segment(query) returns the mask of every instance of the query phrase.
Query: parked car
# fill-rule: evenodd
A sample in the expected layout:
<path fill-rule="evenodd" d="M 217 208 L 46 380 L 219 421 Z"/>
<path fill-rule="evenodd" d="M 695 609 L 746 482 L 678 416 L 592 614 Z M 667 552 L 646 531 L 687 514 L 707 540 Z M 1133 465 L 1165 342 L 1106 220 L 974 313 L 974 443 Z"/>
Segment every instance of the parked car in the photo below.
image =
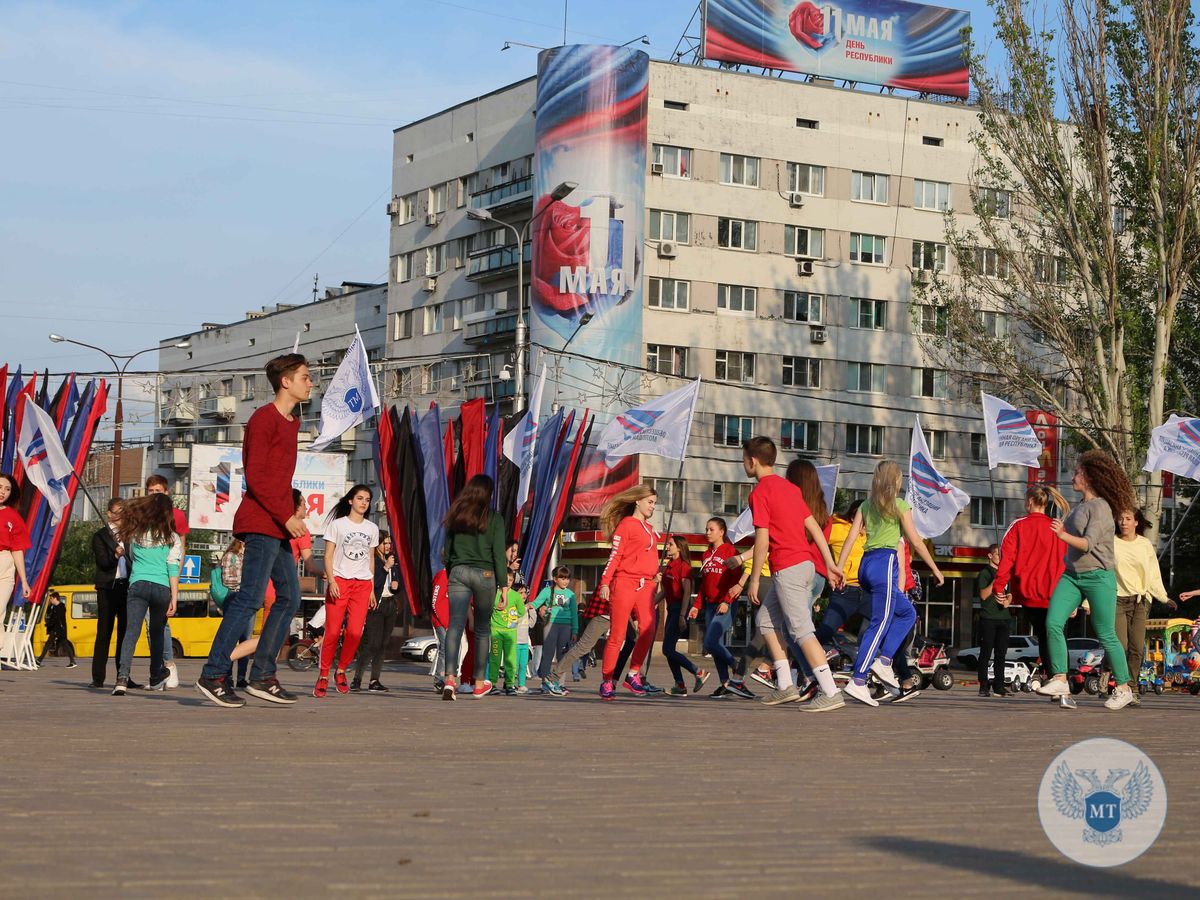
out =
<path fill-rule="evenodd" d="M 1016 662 L 1035 663 L 1040 656 L 1036 639 L 1027 635 L 1011 635 L 1009 639 L 1006 660 Z M 962 650 L 956 657 L 959 664 L 970 669 L 976 669 L 979 661 L 980 648 L 976 646 Z"/>
<path fill-rule="evenodd" d="M 1104 651 L 1098 639 L 1086 637 L 1072 638 L 1067 639 L 1068 657 L 1068 670 L 1078 669 L 1082 658 L 1085 654 L 1091 652 L 1096 656 L 1095 664 L 1100 667 L 1104 656 Z"/>
<path fill-rule="evenodd" d="M 437 638 L 431 634 L 412 638 L 406 641 L 401 648 L 401 652 L 404 657 L 427 662 L 432 662 L 437 652 Z"/>

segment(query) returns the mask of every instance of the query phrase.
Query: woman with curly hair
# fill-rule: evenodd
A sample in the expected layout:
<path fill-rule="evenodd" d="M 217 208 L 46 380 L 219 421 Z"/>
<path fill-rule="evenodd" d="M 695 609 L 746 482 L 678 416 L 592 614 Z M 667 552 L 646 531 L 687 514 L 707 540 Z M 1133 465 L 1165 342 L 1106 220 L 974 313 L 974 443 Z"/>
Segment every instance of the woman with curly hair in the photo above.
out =
<path fill-rule="evenodd" d="M 1047 631 L 1052 679 L 1038 689 L 1039 694 L 1061 696 L 1070 692 L 1066 677 L 1068 657 L 1064 628 L 1068 619 L 1086 599 L 1089 604 L 1095 630 L 1118 686 L 1105 703 L 1106 708 L 1117 710 L 1129 704 L 1133 698 L 1125 652 L 1115 632 L 1117 589 L 1114 540 L 1116 518 L 1125 510 L 1135 508 L 1136 504 L 1131 484 L 1126 474 L 1111 457 L 1101 451 L 1091 450 L 1079 456 L 1072 485 L 1084 498 L 1064 520 L 1055 519 L 1051 526 L 1055 534 L 1066 546 L 1065 569 L 1051 597 L 1047 618 Z"/>

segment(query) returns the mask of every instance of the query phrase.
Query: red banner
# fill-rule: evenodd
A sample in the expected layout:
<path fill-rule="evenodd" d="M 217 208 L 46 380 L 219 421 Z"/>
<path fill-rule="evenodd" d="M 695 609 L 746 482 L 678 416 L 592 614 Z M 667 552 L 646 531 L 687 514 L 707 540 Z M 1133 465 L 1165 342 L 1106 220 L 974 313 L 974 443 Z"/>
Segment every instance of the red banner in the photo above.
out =
<path fill-rule="evenodd" d="M 1059 441 L 1057 417 L 1050 412 L 1031 410 L 1026 412 L 1026 417 L 1043 447 L 1039 460 L 1040 468 L 1028 468 L 1028 482 L 1029 486 L 1040 485 L 1056 486 L 1059 461 Z"/>

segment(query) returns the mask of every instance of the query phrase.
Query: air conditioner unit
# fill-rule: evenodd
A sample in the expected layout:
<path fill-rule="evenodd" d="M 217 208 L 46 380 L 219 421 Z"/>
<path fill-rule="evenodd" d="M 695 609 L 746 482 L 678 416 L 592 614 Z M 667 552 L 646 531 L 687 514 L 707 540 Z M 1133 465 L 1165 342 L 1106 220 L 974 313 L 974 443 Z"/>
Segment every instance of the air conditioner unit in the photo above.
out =
<path fill-rule="evenodd" d="M 913 270 L 911 280 L 913 285 L 927 285 L 930 281 L 930 273 L 924 270 Z"/>
<path fill-rule="evenodd" d="M 797 192 L 789 193 L 789 206 L 793 208 L 803 208 L 805 201 L 803 195 Z"/>
<path fill-rule="evenodd" d="M 810 260 L 799 260 L 797 266 L 797 271 L 799 276 L 812 276 L 814 273 L 814 263 Z"/>
<path fill-rule="evenodd" d="M 658 257 L 664 259 L 673 259 L 677 256 L 676 249 L 676 243 L 669 241 L 661 241 L 658 246 Z"/>
<path fill-rule="evenodd" d="M 431 212 L 426 215 L 426 225 L 431 228 L 437 226 L 439 222 L 439 214 Z"/>
<path fill-rule="evenodd" d="M 660 176 L 664 174 L 664 165 L 661 163 L 651 163 L 651 174 Z"/>
<path fill-rule="evenodd" d="M 822 328 L 815 328 L 810 330 L 810 341 L 813 343 L 824 343 L 827 341 L 828 337 L 826 329 Z"/>
<path fill-rule="evenodd" d="M 425 278 L 423 287 L 424 291 L 431 293 L 435 291 L 437 287 L 437 276 L 430 276 Z"/>
<path fill-rule="evenodd" d="M 397 217 L 400 213 L 400 200 L 396 198 L 390 201 L 387 206 L 387 212 L 390 217 Z"/>

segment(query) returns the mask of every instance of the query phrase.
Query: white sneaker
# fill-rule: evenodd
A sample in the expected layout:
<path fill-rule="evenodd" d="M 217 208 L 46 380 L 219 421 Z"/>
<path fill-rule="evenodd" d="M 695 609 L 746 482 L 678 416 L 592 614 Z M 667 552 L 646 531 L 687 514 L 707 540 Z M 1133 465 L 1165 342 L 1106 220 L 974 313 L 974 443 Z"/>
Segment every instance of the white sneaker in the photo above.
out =
<path fill-rule="evenodd" d="M 1132 691 L 1128 685 L 1123 685 L 1115 690 L 1111 696 L 1105 702 L 1105 708 L 1112 710 L 1118 710 L 1123 708 L 1133 702 L 1134 696 Z"/>
<path fill-rule="evenodd" d="M 1062 679 L 1053 679 L 1039 686 L 1036 690 L 1038 694 L 1051 697 L 1069 695 L 1070 691 L 1067 681 Z"/>
<path fill-rule="evenodd" d="M 876 707 L 880 704 L 871 696 L 869 688 L 864 685 L 860 685 L 852 680 L 842 689 L 844 694 L 869 706 Z"/>
<path fill-rule="evenodd" d="M 890 688 L 899 689 L 899 682 L 893 670 L 891 665 L 882 663 L 878 658 L 871 664 L 870 671 L 885 685 Z"/>
<path fill-rule="evenodd" d="M 178 688 L 180 683 L 176 666 L 174 662 L 166 663 L 166 666 L 168 673 L 165 685 L 166 688 Z"/>

